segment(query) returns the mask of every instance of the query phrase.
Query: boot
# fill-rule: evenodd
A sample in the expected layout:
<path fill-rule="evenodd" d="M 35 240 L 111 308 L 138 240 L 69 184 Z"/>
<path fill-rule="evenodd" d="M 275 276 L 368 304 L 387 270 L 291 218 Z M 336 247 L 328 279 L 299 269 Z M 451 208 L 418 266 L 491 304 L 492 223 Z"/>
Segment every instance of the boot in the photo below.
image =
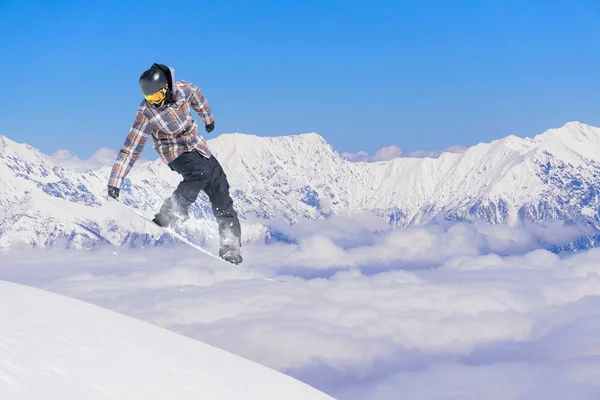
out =
<path fill-rule="evenodd" d="M 219 256 L 224 259 L 224 260 L 237 265 L 242 263 L 243 259 L 242 257 L 240 248 L 236 246 L 223 246 L 219 251 Z"/>
<path fill-rule="evenodd" d="M 169 228 L 174 227 L 181 223 L 185 222 L 190 216 L 186 213 L 178 213 L 172 212 L 170 213 L 160 212 L 156 214 L 153 220 L 154 223 L 164 228 Z"/>

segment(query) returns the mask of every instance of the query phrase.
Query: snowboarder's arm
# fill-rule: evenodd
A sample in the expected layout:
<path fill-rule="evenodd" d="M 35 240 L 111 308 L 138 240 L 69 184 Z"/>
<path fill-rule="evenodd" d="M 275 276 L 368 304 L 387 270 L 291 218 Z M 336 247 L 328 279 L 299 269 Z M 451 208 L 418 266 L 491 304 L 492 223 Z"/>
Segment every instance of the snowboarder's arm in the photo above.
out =
<path fill-rule="evenodd" d="M 214 122 L 214 118 L 211 110 L 209 102 L 203 94 L 200 88 L 188 82 L 184 83 L 190 86 L 189 87 L 191 91 L 191 97 L 190 102 L 192 107 L 204 121 L 204 125 L 207 126 Z"/>
<path fill-rule="evenodd" d="M 138 109 L 134 122 L 128 135 L 121 149 L 118 154 L 116 161 L 112 169 L 108 182 L 108 186 L 116 188 L 120 188 L 123 181 L 134 165 L 142 153 L 148 137 L 152 134 L 153 130 L 148 123 L 148 119 Z"/>

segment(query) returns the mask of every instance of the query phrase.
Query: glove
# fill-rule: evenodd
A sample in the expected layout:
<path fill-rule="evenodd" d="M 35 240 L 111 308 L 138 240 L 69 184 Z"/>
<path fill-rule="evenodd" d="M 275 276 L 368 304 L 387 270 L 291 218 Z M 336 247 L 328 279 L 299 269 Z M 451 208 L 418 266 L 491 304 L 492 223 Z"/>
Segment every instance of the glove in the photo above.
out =
<path fill-rule="evenodd" d="M 211 133 L 209 132 L 213 131 L 215 125 L 214 121 L 209 124 L 205 126 L 205 128 L 206 132 Z"/>
<path fill-rule="evenodd" d="M 108 196 L 115 199 L 118 199 L 119 195 L 120 189 L 112 186 L 108 186 Z"/>

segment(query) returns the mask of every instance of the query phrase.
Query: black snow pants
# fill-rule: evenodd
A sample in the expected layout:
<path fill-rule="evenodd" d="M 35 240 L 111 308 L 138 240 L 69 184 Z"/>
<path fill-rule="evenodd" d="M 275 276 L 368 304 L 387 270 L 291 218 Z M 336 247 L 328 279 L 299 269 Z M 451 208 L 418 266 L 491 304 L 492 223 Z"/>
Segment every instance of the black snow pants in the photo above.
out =
<path fill-rule="evenodd" d="M 169 199 L 167 199 L 161 208 L 160 212 L 165 214 L 178 213 L 186 215 L 190 206 L 195 202 L 201 189 L 206 193 L 210 201 L 213 213 L 218 223 L 221 248 L 228 247 L 241 247 L 241 229 L 237 214 L 233 207 L 233 201 L 229 192 L 229 185 L 226 175 L 217 159 L 213 156 L 207 158 L 198 151 L 193 151 L 184 153 L 169 164 L 170 169 L 182 175 L 183 179 Z"/>

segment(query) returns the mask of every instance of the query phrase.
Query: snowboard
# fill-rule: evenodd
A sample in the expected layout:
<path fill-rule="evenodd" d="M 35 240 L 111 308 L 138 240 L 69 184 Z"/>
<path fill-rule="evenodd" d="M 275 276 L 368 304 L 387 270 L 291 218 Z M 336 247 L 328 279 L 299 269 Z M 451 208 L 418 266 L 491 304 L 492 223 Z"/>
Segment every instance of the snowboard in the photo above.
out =
<path fill-rule="evenodd" d="M 278 282 L 283 282 L 273 278 L 269 278 L 261 275 L 241 265 L 237 265 L 226 261 L 217 255 L 190 241 L 182 235 L 178 233 L 171 228 L 162 227 L 154 223 L 151 218 L 148 217 L 138 210 L 127 205 L 125 205 L 128 209 L 150 223 L 164 231 L 180 241 L 197 250 L 219 261 L 221 265 L 226 266 L 232 268 L 237 268 L 243 270 L 248 273 L 256 277 L 267 281 Z"/>
<path fill-rule="evenodd" d="M 148 217 L 138 210 L 127 206 L 130 210 L 142 218 L 151 223 L 155 226 L 162 229 L 169 234 L 184 243 L 192 247 L 197 250 L 202 252 L 211 257 L 232 266 L 236 265 L 229 263 L 213 253 L 190 241 L 186 238 L 172 229 L 173 228 L 162 227 L 154 223 L 151 218 Z"/>

